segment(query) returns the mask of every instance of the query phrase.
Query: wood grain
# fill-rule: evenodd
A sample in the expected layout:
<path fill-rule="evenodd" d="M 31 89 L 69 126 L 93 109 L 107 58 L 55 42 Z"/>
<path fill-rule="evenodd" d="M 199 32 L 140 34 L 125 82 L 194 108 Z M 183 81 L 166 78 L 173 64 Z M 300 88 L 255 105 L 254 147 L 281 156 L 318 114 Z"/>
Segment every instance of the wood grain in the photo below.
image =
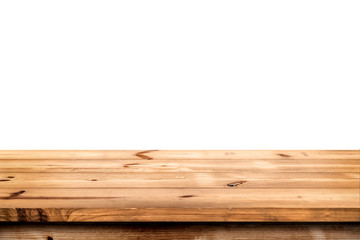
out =
<path fill-rule="evenodd" d="M 100 208 L 20 208 L 4 208 L 0 210 L 0 221 L 7 222 L 354 222 L 359 221 L 359 214 L 356 209 L 348 208 L 195 208 Z"/>
<path fill-rule="evenodd" d="M 144 239 L 155 240 L 175 239 L 182 240 L 205 240 L 209 239 L 214 240 L 265 240 L 307 240 L 311 239 L 318 240 L 356 240 L 360 238 L 360 225 L 353 223 L 303 223 L 299 224 L 284 223 L 280 224 L 268 223 L 248 224 L 250 223 L 233 223 L 229 224 L 221 223 L 209 223 L 205 224 L 195 223 L 124 223 L 120 224 L 78 224 L 74 225 L 62 224 L 44 224 L 40 225 L 36 224 L 28 224 L 24 225 L 12 224 L 0 225 L 0 240 L 16 240 L 20 239 L 35 240 L 82 240 L 80 239 L 95 240 L 101 239 L 108 240 L 117 240 L 121 239 L 134 240 Z"/>
<path fill-rule="evenodd" d="M 191 160 L 172 160 L 174 159 L 160 160 L 155 159 L 149 160 L 83 160 L 63 160 L 34 159 L 22 160 L 6 160 L 2 159 L 0 162 L 0 172 L 84 172 L 139 172 L 143 173 L 154 172 L 235 172 L 244 171 L 289 172 L 350 172 L 359 173 L 359 160 L 355 159 L 349 159 L 345 161 L 340 159 L 319 160 L 315 161 L 310 160 L 270 159 L 264 160 L 260 159 L 256 160 L 249 160 L 243 159 L 237 160 L 233 159 L 227 160 L 201 160 L 197 159 Z"/>
<path fill-rule="evenodd" d="M 309 151 L 305 150 L 289 151 L 246 151 L 234 150 L 190 151 L 158 151 L 154 150 L 134 151 L 0 151 L 0 221 L 41 221 L 45 219 L 50 222 L 83 221 L 360 221 L 360 151 Z"/>
<path fill-rule="evenodd" d="M 146 188 L 160 188 L 164 189 L 171 188 L 177 189 L 180 188 L 203 188 L 220 189 L 229 188 L 229 184 L 238 182 L 242 183 L 233 187 L 239 188 L 338 188 L 359 188 L 360 182 L 357 173 L 326 173 L 322 172 L 317 174 L 311 173 L 285 173 L 281 172 L 277 173 L 266 172 L 262 173 L 256 172 L 226 173 L 175 173 L 171 172 L 153 173 L 102 173 L 97 172 L 93 173 L 12 173 L 8 179 L 9 173 L 0 173 L 0 185 L 2 189 L 13 188 L 39 189 L 46 188 L 62 189 L 75 188 L 79 189 L 92 188 L 123 188 L 127 189 Z"/>
<path fill-rule="evenodd" d="M 235 189 L 87 189 L 82 191 L 78 189 L 32 189 L 28 190 L 20 189 L 0 189 L 0 199 L 3 207 L 8 208 L 20 206 L 24 208 L 72 208 L 90 208 L 94 207 L 98 208 L 105 207 L 112 208 L 116 207 L 125 208 L 156 208 L 167 207 L 174 208 L 178 207 L 183 208 L 279 208 L 297 208 L 300 206 L 304 208 L 355 208 L 359 206 L 359 189 L 353 189 L 281 189 L 242 189 L 239 188 Z"/>
<path fill-rule="evenodd" d="M 107 160 L 111 159 L 120 160 L 134 160 L 143 159 L 148 160 L 157 159 L 161 160 L 174 159 L 187 159 L 191 160 L 198 159 L 211 160 L 209 159 L 223 160 L 236 159 L 234 160 L 245 159 L 251 160 L 254 159 L 279 159 L 283 158 L 290 159 L 348 159 L 352 159 L 359 160 L 359 150 L 274 150 L 146 150 L 142 151 L 136 150 L 22 150 L 12 150 L 6 151 L 2 150 L 0 153 L 0 159 L 69 159 L 73 160 L 86 159 L 84 160 L 95 159 Z"/>

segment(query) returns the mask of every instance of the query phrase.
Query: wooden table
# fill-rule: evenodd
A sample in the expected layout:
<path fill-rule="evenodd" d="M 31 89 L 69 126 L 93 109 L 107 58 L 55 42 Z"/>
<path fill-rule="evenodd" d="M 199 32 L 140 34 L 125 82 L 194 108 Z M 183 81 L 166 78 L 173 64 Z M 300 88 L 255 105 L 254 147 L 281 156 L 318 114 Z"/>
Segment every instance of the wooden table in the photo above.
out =
<path fill-rule="evenodd" d="M 360 151 L 274 151 L 245 151 L 233 150 L 191 151 L 160 150 L 130 151 L 0 151 L 0 222 L 163 222 L 360 222 Z"/>

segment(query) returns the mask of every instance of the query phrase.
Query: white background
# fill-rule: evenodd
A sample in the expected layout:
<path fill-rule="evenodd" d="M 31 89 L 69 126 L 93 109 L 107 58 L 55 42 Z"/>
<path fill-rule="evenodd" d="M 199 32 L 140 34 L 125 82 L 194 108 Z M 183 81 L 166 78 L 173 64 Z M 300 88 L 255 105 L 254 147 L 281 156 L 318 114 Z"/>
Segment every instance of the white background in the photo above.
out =
<path fill-rule="evenodd" d="M 243 1 L 179 0 L 79 1 L 75 0 L 43 1 L 0 1 L 0 149 L 360 149 L 360 1 L 303 0 L 299 1 Z"/>

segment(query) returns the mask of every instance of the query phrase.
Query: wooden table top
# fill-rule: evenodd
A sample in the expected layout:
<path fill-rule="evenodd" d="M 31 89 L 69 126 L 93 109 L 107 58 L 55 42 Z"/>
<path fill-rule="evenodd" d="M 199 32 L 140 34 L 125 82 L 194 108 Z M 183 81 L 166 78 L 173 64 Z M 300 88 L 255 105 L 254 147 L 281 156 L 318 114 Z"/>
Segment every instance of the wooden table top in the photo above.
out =
<path fill-rule="evenodd" d="M 350 151 L 287 150 L 255 151 L 227 150 L 150 150 L 146 151 L 121 150 L 117 151 L 0 151 L 0 221 L 41 222 L 114 222 L 163 221 L 212 221 L 223 222 L 246 221 L 288 221 L 325 222 L 360 221 L 360 152 L 356 150 Z"/>

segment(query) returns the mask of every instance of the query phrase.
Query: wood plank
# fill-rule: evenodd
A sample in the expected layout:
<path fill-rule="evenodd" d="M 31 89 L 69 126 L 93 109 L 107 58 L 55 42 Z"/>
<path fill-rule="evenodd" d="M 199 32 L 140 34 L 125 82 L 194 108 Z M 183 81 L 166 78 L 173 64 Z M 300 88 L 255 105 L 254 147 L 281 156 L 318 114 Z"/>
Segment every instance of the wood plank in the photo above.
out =
<path fill-rule="evenodd" d="M 244 208 L 239 209 L 235 208 L 172 208 L 15 208 L 4 208 L 0 210 L 0 222 L 97 222 L 191 222 L 356 222 L 360 221 L 358 209 L 346 208 Z"/>
<path fill-rule="evenodd" d="M 360 188 L 359 174 L 353 173 L 273 173 L 261 173 L 257 172 L 237 173 L 146 173 L 134 173 L 17 173 L 10 175 L 7 173 L 0 173 L 0 188 L 4 189 L 13 188 L 36 189 L 49 188 L 58 189 L 75 188 L 79 189 L 94 188 L 129 188 L 133 189 L 140 188 L 209 188 L 213 189 L 234 188 Z"/>
<path fill-rule="evenodd" d="M 251 171 L 284 172 L 349 172 L 360 173 L 359 164 L 359 160 L 355 159 L 346 160 L 336 159 L 332 159 L 324 161 L 308 161 L 283 159 L 271 160 L 228 160 L 224 161 L 214 160 L 158 160 L 86 160 L 53 160 L 43 159 L 23 160 L 0 160 L 0 172 L 5 172 L 9 173 L 14 172 L 110 172 L 140 172 L 144 173 L 151 172 L 228 172 Z"/>
<path fill-rule="evenodd" d="M 360 221 L 360 158 L 359 151 L 236 151 L 172 151 L 0 151 L 0 221 L 12 221 L 44 219 L 50 221 L 133 221 L 293 221 Z"/>
<path fill-rule="evenodd" d="M 75 189 L 0 189 L 0 205 L 5 208 L 79 208 L 83 207 L 88 208 L 100 208 L 105 206 L 108 208 L 159 208 L 163 207 L 168 208 L 262 208 L 342 208 L 359 208 L 360 196 L 359 189 L 252 189 L 248 189 L 230 188 L 228 189 L 87 189 L 83 191 Z"/>
<path fill-rule="evenodd" d="M 123 160 L 136 160 L 140 159 L 149 160 L 154 159 L 163 160 L 174 159 L 172 160 L 189 159 L 221 160 L 240 159 L 248 160 L 257 159 L 310 159 L 314 160 L 321 159 L 352 159 L 359 160 L 360 155 L 358 150 L 6 150 L 0 150 L 0 159 L 59 159 L 79 159 L 95 159 L 108 160 L 112 159 Z"/>
<path fill-rule="evenodd" d="M 293 224 L 289 223 L 275 224 L 262 224 L 234 223 L 230 224 L 218 223 L 210 223 L 206 224 L 194 223 L 124 223 L 120 224 L 103 224 L 99 225 L 87 224 L 66 225 L 52 224 L 40 225 L 32 224 L 21 225 L 7 224 L 0 225 L 0 240 L 7 240 L 23 239 L 32 240 L 57 240 L 61 239 L 72 240 L 77 240 L 81 239 L 94 240 L 102 239 L 107 240 L 117 240 L 121 239 L 134 240 L 142 239 L 157 240 L 171 239 L 186 240 L 190 240 L 225 239 L 230 240 L 234 239 L 241 240 L 261 240 L 265 239 L 270 240 L 306 240 L 310 239 L 319 240 L 356 240 L 360 238 L 360 225 L 352 223 L 311 223 Z"/>

